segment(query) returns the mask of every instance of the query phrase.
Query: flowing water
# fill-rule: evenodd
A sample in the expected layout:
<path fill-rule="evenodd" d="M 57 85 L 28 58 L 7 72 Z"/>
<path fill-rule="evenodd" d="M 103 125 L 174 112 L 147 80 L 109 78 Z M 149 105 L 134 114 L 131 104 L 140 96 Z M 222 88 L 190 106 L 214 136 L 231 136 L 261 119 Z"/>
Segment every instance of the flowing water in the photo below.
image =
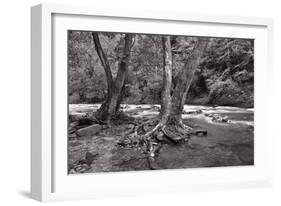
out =
<path fill-rule="evenodd" d="M 168 144 L 164 144 L 155 160 L 155 164 L 161 169 L 199 168 L 206 167 L 234 166 L 249 165 L 254 165 L 254 109 L 250 108 L 245 108 L 222 106 L 217 107 L 197 105 L 185 105 L 182 117 L 184 123 L 195 128 L 203 128 L 208 132 L 206 136 L 192 136 L 188 143 L 176 145 Z M 97 135 L 86 140 L 82 138 L 69 141 L 69 163 L 72 163 L 85 155 L 86 150 L 98 155 L 98 157 L 85 172 L 89 173 L 94 172 L 108 172 L 119 171 L 142 170 L 148 170 L 149 166 L 147 160 L 137 148 L 118 148 L 115 146 L 118 139 L 122 138 L 121 132 L 119 133 L 119 129 L 124 131 L 124 126 L 113 128 L 112 136 Z M 124 112 L 135 117 L 154 117 L 158 115 L 160 107 L 159 105 L 132 105 L 124 104 L 120 106 Z M 70 104 L 69 109 L 69 115 L 86 115 L 98 109 L 101 104 Z M 227 118 L 227 122 L 213 121 L 214 115 Z M 79 171 L 75 173 L 85 173 Z"/>
<path fill-rule="evenodd" d="M 189 114 L 183 114 L 182 117 L 183 119 L 194 118 L 194 117 L 198 118 L 202 118 L 211 123 L 216 124 L 216 123 L 209 120 L 204 114 L 218 114 L 223 116 L 227 116 L 231 123 L 237 123 L 250 125 L 254 126 L 254 109 L 252 108 L 228 107 L 230 106 L 215 106 L 217 107 L 198 105 L 184 105 L 184 113 L 191 113 Z M 144 104 L 140 105 L 126 104 L 121 105 L 125 113 L 126 112 L 130 112 L 128 113 L 135 112 L 132 116 L 136 117 L 149 116 L 154 116 L 159 113 L 156 108 L 160 109 L 160 105 L 154 105 Z M 69 114 L 81 114 L 89 112 L 96 111 L 100 106 L 100 104 L 69 104 Z M 196 114 L 197 111 L 203 111 L 199 114 Z M 155 109 L 150 109 L 153 107 Z"/>

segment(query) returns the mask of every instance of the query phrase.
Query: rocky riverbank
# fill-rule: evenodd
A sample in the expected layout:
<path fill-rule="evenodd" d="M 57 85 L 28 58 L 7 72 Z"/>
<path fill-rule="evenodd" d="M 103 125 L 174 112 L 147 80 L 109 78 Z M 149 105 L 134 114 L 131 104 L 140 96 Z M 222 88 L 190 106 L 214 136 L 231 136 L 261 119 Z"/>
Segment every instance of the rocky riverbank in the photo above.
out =
<path fill-rule="evenodd" d="M 204 135 L 192 135 L 188 142 L 177 144 L 163 144 L 159 150 L 155 162 L 157 169 L 171 169 L 205 167 L 230 166 L 245 165 L 253 165 L 254 161 L 253 153 L 254 149 L 253 124 L 253 109 L 249 109 L 232 107 L 221 107 L 189 106 L 186 105 L 183 114 L 184 123 L 189 125 L 196 129 L 205 130 L 208 132 Z M 147 160 L 147 156 L 140 146 L 131 146 L 136 143 L 120 145 L 124 140 L 126 134 L 134 125 L 129 121 L 121 122 L 110 127 L 98 124 L 93 124 L 88 118 L 94 110 L 98 109 L 100 105 L 70 105 L 69 110 L 68 169 L 69 174 L 100 172 L 107 172 L 137 170 L 149 170 L 150 166 Z M 159 112 L 159 105 L 122 105 L 122 110 L 135 119 L 148 119 L 156 117 Z"/>

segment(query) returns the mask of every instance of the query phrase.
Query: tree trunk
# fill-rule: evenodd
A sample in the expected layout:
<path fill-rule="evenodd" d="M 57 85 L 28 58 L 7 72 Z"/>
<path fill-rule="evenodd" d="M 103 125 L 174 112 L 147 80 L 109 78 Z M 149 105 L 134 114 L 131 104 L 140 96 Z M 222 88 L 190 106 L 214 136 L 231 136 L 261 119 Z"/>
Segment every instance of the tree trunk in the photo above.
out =
<path fill-rule="evenodd" d="M 176 143 L 181 141 L 186 140 L 190 137 L 190 128 L 182 123 L 181 116 L 187 93 L 191 84 L 195 71 L 198 67 L 200 62 L 201 57 L 205 49 L 207 44 L 207 40 L 200 38 L 197 43 L 194 47 L 192 53 L 186 62 L 184 67 L 177 77 L 176 87 L 171 98 L 172 68 L 172 62 L 171 47 L 169 37 L 163 37 L 163 50 L 164 56 L 163 79 L 163 86 L 161 106 L 160 117 L 159 123 L 150 131 L 145 134 L 144 137 L 149 140 L 153 136 L 158 138 L 164 136 L 170 140 Z"/>
<path fill-rule="evenodd" d="M 107 86 L 108 94 L 112 93 L 111 92 L 111 88 L 110 88 L 112 84 L 113 80 L 112 74 L 109 62 L 106 55 L 103 50 L 99 39 L 98 33 L 92 32 L 92 35 L 95 46 L 95 48 L 100 60 L 105 72 L 107 81 Z"/>
<path fill-rule="evenodd" d="M 162 37 L 164 64 L 163 69 L 163 85 L 161 105 L 161 109 L 159 117 L 160 119 L 157 125 L 150 131 L 146 133 L 143 137 L 149 140 L 150 139 L 157 134 L 157 138 L 164 135 L 165 136 L 174 142 L 178 142 L 190 136 L 189 127 L 183 124 L 181 116 L 184 105 L 186 98 L 187 93 L 192 82 L 194 74 L 200 63 L 200 60 L 208 43 L 207 39 L 199 38 L 191 54 L 185 63 L 185 65 L 179 73 L 176 79 L 177 79 L 176 86 L 171 98 L 172 74 L 172 56 L 170 38 L 168 37 Z"/>
<path fill-rule="evenodd" d="M 107 84 L 108 90 L 107 97 L 105 101 L 97 112 L 96 115 L 98 119 L 110 121 L 115 115 L 116 117 L 121 101 L 120 97 L 122 96 L 121 94 L 124 87 L 126 75 L 128 68 L 130 56 L 130 52 L 132 43 L 132 34 L 126 34 L 125 37 L 125 45 L 124 47 L 122 56 L 119 62 L 117 75 L 115 79 L 113 79 L 110 67 L 110 65 L 104 52 L 101 46 L 99 39 L 98 34 L 93 32 L 92 34 L 94 41 L 96 50 L 106 74 L 107 80 Z"/>
<path fill-rule="evenodd" d="M 163 38 L 162 36 L 163 54 L 163 85 L 161 101 L 161 105 L 160 118 L 161 118 L 160 123 L 161 125 L 165 125 L 167 122 L 170 114 L 171 108 L 171 94 L 172 74 L 172 56 L 170 38 L 169 36 L 164 36 Z"/>
<path fill-rule="evenodd" d="M 155 156 L 161 148 L 162 142 L 163 141 L 169 140 L 169 142 L 177 143 L 187 141 L 190 137 L 191 131 L 190 133 L 189 127 L 184 125 L 181 120 L 181 115 L 188 90 L 191 84 L 195 71 L 199 67 L 200 59 L 207 45 L 207 40 L 200 38 L 194 47 L 193 51 L 181 72 L 180 71 L 177 80 L 176 87 L 172 97 L 171 98 L 172 75 L 172 55 L 170 37 L 168 36 L 162 37 L 163 53 L 163 85 L 161 101 L 161 110 L 159 116 L 159 121 L 155 124 L 158 121 L 153 120 L 147 121 L 142 124 L 137 126 L 128 134 L 134 138 L 138 135 L 145 144 L 149 153 L 147 160 L 151 169 L 157 169 L 158 167 L 155 161 Z M 138 131 L 141 127 L 144 131 L 147 124 L 148 126 L 155 125 L 151 130 L 143 134 L 139 135 Z"/>
<path fill-rule="evenodd" d="M 182 121 L 181 116 L 184 106 L 186 99 L 186 97 L 193 79 L 194 77 L 195 72 L 198 67 L 200 63 L 200 60 L 208 43 L 207 39 L 202 38 L 198 38 L 196 45 L 195 45 L 191 54 L 185 63 L 184 67 L 182 69 L 179 73 L 176 78 L 176 86 L 173 92 L 172 101 L 171 112 L 169 118 L 169 122 L 173 124 L 182 124 Z"/>

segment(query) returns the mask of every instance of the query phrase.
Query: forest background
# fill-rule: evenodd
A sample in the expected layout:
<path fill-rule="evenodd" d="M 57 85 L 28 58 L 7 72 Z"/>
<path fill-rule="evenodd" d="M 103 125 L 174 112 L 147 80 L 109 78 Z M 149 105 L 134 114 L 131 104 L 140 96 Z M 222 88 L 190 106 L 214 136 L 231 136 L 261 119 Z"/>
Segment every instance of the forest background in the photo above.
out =
<path fill-rule="evenodd" d="M 254 107 L 254 40 L 250 39 L 242 39 L 220 38 L 210 37 L 208 40 L 208 45 L 201 59 L 200 65 L 196 70 L 193 80 L 186 98 L 186 104 L 207 105 L 236 106 L 239 107 Z M 135 34 L 133 40 L 130 51 L 130 61 L 126 76 L 125 85 L 123 92 L 122 103 L 131 104 L 160 104 L 162 87 L 163 74 L 162 70 L 163 66 L 163 50 L 161 40 L 161 35 L 157 35 Z M 106 75 L 95 48 L 92 32 L 82 31 L 69 31 L 68 36 L 68 67 L 69 71 L 68 75 L 69 103 L 73 104 L 82 103 L 101 103 L 105 100 L 107 93 L 107 86 Z M 179 36 L 171 36 L 171 44 L 173 65 L 172 72 L 172 86 L 171 91 L 173 92 L 176 77 L 191 53 L 196 41 L 197 37 Z M 116 76 L 118 69 L 118 63 L 122 57 L 122 52 L 125 34 L 117 33 L 98 32 L 101 45 L 106 55 L 112 71 L 112 75 Z"/>

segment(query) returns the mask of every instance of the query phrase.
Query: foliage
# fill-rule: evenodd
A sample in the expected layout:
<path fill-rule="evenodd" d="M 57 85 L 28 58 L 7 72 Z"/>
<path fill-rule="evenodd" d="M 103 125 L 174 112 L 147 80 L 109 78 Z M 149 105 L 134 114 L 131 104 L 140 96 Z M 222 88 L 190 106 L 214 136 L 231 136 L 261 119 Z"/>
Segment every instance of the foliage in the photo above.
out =
<path fill-rule="evenodd" d="M 244 39 L 218 38 L 209 38 L 209 43 L 199 67 L 196 72 L 187 97 L 187 103 L 192 103 L 226 105 L 249 107 L 253 107 L 254 73 L 254 40 Z M 162 87 L 162 77 L 163 57 L 161 35 L 151 35 L 135 34 L 131 50 L 131 54 L 129 70 L 127 74 L 125 91 L 123 102 L 127 103 L 142 104 L 154 104 L 160 102 Z M 105 73 L 97 55 L 90 32 L 74 31 L 69 31 L 68 38 L 69 98 L 70 103 L 99 103 L 103 101 L 106 96 L 107 88 Z M 197 37 L 172 36 L 171 41 L 173 56 L 173 85 L 175 85 L 175 80 L 179 70 L 183 68 L 197 41 Z M 124 34 L 116 33 L 99 33 L 100 41 L 110 63 L 114 77 L 116 75 L 118 64 L 122 54 L 121 50 L 124 43 Z"/>
<path fill-rule="evenodd" d="M 198 94 L 205 96 L 205 100 L 204 104 L 210 104 L 227 105 L 249 107 L 253 107 L 254 77 L 254 49 L 253 40 L 245 39 L 233 39 L 211 38 L 206 52 L 195 78 L 189 94 L 189 102 L 191 102 L 198 97 Z"/>

